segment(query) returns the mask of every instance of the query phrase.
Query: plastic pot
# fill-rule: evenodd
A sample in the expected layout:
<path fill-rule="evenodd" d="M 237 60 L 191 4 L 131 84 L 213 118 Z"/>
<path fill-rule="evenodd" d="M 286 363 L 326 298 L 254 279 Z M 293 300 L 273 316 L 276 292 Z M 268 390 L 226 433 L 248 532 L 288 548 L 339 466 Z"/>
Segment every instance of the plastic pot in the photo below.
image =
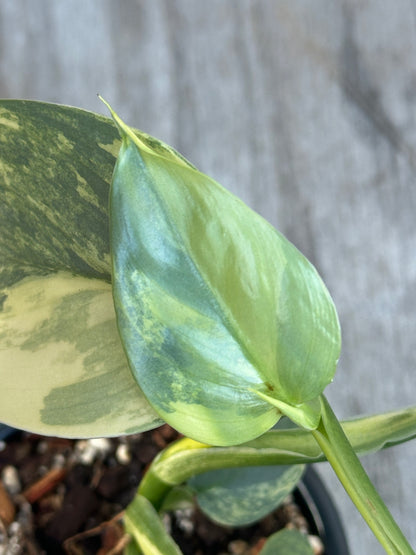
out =
<path fill-rule="evenodd" d="M 312 532 L 320 537 L 324 544 L 325 548 L 325 555 L 350 555 L 344 528 L 337 510 L 319 475 L 309 465 L 302 479 L 294 493 L 295 498 L 301 509 L 311 526 Z"/>

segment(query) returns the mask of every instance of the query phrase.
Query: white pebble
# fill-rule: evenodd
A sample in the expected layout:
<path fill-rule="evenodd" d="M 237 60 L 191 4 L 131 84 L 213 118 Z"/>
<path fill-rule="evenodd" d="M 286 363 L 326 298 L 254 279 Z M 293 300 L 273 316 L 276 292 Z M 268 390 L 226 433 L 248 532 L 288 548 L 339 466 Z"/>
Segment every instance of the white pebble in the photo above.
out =
<path fill-rule="evenodd" d="M 59 453 L 53 456 L 52 467 L 55 468 L 59 469 L 64 467 L 66 462 L 65 456 L 63 454 Z"/>
<path fill-rule="evenodd" d="M 247 552 L 248 546 L 248 545 L 245 541 L 241 540 L 235 540 L 230 542 L 228 546 L 230 551 L 233 555 L 243 555 Z"/>
<path fill-rule="evenodd" d="M 90 445 L 88 441 L 84 440 L 81 440 L 76 443 L 75 449 L 76 455 L 76 460 L 82 464 L 86 465 L 90 465 L 95 460 L 96 450 Z"/>
<path fill-rule="evenodd" d="M 120 444 L 117 448 L 115 456 L 116 456 L 117 461 L 121 464 L 126 465 L 130 463 L 131 459 L 131 454 L 129 448 L 129 446 L 125 444 Z"/>
<path fill-rule="evenodd" d="M 13 466 L 9 465 L 5 466 L 2 472 L 2 481 L 5 487 L 9 494 L 14 495 L 21 491 L 21 486 L 17 469 Z"/>
<path fill-rule="evenodd" d="M 15 521 L 11 523 L 8 530 L 10 535 L 17 535 L 21 530 L 21 526 L 19 522 Z"/>
<path fill-rule="evenodd" d="M 111 449 L 111 442 L 106 438 L 95 438 L 88 440 L 79 440 L 76 444 L 75 448 L 76 452 L 76 459 L 83 464 L 88 465 L 92 464 L 95 459 L 99 457 L 104 457 Z"/>
<path fill-rule="evenodd" d="M 111 442 L 109 439 L 105 438 L 93 438 L 95 439 L 90 439 L 89 442 L 93 447 L 96 451 L 96 452 L 102 456 L 104 456 L 108 454 L 111 450 Z"/>
<path fill-rule="evenodd" d="M 49 445 L 47 441 L 45 441 L 47 440 L 39 442 L 39 443 L 37 447 L 37 452 L 40 454 L 45 454 L 49 449 Z"/>
<path fill-rule="evenodd" d="M 324 547 L 322 542 L 321 539 L 317 536 L 312 535 L 308 535 L 308 540 L 312 548 L 314 555 L 322 555 L 324 552 Z"/>
<path fill-rule="evenodd" d="M 177 522 L 177 526 L 186 534 L 184 535 L 189 535 L 193 533 L 194 529 L 194 525 L 191 519 L 192 509 L 178 509 L 175 511 L 175 515 Z"/>

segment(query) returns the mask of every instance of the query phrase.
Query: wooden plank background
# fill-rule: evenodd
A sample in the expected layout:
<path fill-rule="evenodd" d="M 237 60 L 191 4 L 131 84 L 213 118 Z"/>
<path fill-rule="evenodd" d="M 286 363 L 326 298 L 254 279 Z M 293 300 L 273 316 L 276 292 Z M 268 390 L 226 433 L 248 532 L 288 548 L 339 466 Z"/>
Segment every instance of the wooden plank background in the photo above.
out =
<path fill-rule="evenodd" d="M 316 265 L 334 296 L 343 329 L 343 352 L 336 380 L 327 393 L 340 418 L 415 404 L 416 270 L 415 252 L 416 90 L 416 4 L 410 0 L 277 1 L 223 0 L 120 0 L 0 0 L 0 96 L 37 99 L 69 104 L 105 113 L 95 94 L 99 91 L 128 122 L 172 144 L 202 170 L 233 191 L 287 235 Z M 416 445 L 410 444 L 364 459 L 365 466 L 415 548 Z M 346 523 L 353 555 L 373 555 L 383 552 L 352 507 L 326 465 L 320 467 Z"/>

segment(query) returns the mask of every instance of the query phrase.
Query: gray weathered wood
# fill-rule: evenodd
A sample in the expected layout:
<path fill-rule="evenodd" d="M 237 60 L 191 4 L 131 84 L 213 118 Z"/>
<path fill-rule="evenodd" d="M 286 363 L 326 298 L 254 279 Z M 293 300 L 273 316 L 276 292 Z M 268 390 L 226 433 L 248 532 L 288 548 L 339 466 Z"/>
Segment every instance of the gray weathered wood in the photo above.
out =
<path fill-rule="evenodd" d="M 343 330 L 343 354 L 335 382 L 327 392 L 339 416 L 381 411 L 415 403 L 416 271 L 415 245 L 416 237 L 416 63 L 415 4 L 409 0 L 390 2 L 350 0 L 279 1 L 215 0 L 208 2 L 185 0 L 87 0 L 1 0 L 0 5 L 0 96 L 29 98 L 66 103 L 106 113 L 94 94 L 101 92 L 127 121 L 172 144 L 194 163 L 236 193 L 286 234 L 317 266 L 332 293 L 338 308 Z M 413 545 L 416 546 L 415 506 L 416 476 L 414 464 L 416 445 L 406 445 L 365 460 L 366 468 Z M 326 466 L 321 467 L 349 528 L 352 554 L 376 554 L 382 552 Z"/>

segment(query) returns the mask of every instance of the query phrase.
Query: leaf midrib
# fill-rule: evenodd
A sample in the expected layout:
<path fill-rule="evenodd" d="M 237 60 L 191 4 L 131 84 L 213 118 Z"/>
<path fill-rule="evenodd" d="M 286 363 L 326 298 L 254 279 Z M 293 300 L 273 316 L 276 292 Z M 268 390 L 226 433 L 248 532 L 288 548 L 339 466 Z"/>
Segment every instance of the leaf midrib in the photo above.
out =
<path fill-rule="evenodd" d="M 184 242 L 181 235 L 174 224 L 165 203 L 163 199 L 157 192 L 157 188 L 153 187 L 157 197 L 160 207 L 164 214 L 165 219 L 170 230 L 181 250 L 201 280 L 205 288 L 209 290 L 210 297 L 212 298 L 213 309 L 216 314 L 221 314 L 221 322 L 234 340 L 239 346 L 243 355 L 246 359 L 259 375 L 264 383 L 265 376 L 261 372 L 260 367 L 255 358 L 249 350 L 242 338 L 242 334 L 238 326 L 235 326 L 235 319 L 230 317 L 229 312 L 220 300 L 214 293 L 207 278 L 188 251 L 184 246 Z M 144 162 L 137 144 L 128 136 L 129 146 L 133 147 L 135 152 Z M 149 180 L 153 183 L 153 179 L 145 163 L 144 165 Z M 191 171 L 199 172 L 190 168 Z"/>

